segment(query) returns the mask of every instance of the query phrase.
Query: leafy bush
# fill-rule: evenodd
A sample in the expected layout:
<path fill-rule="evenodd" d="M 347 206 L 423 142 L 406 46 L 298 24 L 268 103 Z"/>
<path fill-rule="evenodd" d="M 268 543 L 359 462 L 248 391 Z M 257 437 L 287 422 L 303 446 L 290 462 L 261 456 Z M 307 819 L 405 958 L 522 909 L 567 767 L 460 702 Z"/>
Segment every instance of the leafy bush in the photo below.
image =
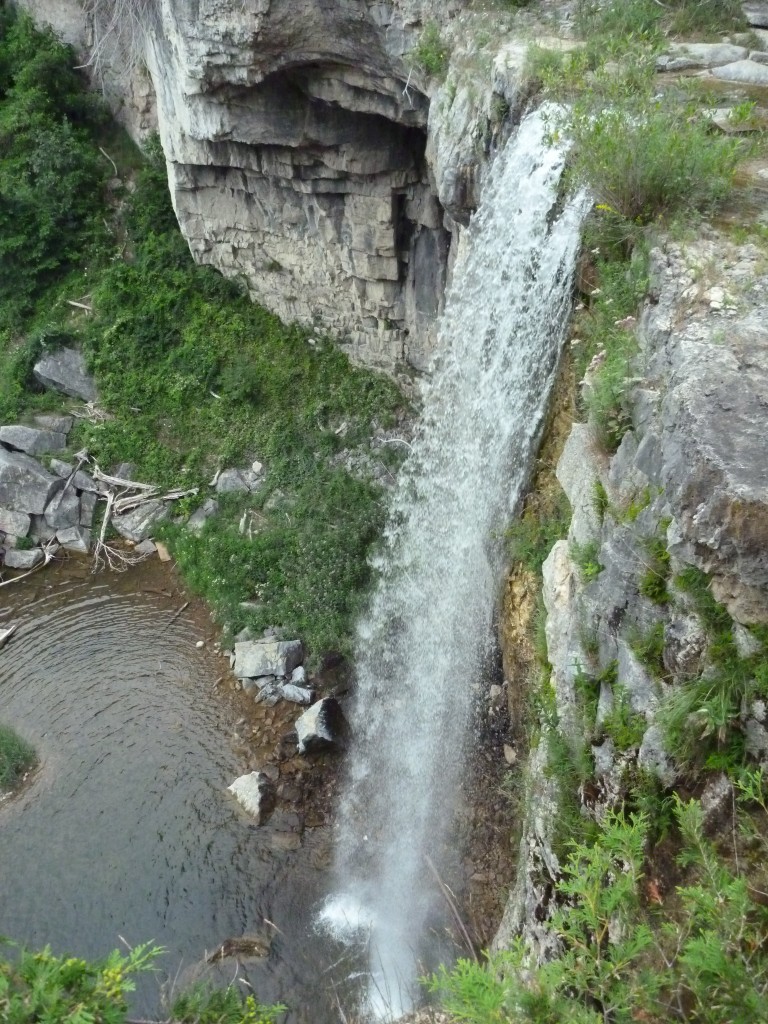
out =
<path fill-rule="evenodd" d="M 0 792 L 10 789 L 20 782 L 25 772 L 29 770 L 36 762 L 36 755 L 34 749 L 11 729 L 6 726 L 0 725 Z"/>
<path fill-rule="evenodd" d="M 0 960 L 0 1020 L 12 1024 L 127 1024 L 127 995 L 135 989 L 134 976 L 150 970 L 163 950 L 148 943 L 134 947 L 126 956 L 115 950 L 103 959 L 91 962 L 75 957 L 54 955 L 48 947 L 39 952 L 16 950 L 12 960 Z M 175 999 L 166 1024 L 274 1024 L 276 1018 L 285 1008 L 281 1006 L 261 1006 L 253 995 L 242 996 L 234 987 L 220 990 L 199 986 Z M 6 942 L 5 946 L 13 950 L 13 944 Z"/>
<path fill-rule="evenodd" d="M 733 183 L 736 166 L 744 151 L 743 143 L 735 139 L 711 135 L 707 123 L 694 108 L 680 104 L 670 97 L 659 97 L 644 64 L 627 63 L 620 73 L 600 71 L 596 87 L 582 97 L 575 106 L 567 130 L 574 143 L 574 174 L 594 191 L 598 205 L 632 223 L 645 224 L 680 213 L 710 212 L 725 200 Z"/>
<path fill-rule="evenodd" d="M 644 868 L 650 823 L 644 814 L 621 812 L 607 814 L 594 843 L 573 842 L 561 877 L 555 885 L 556 907 L 549 922 L 562 947 L 546 963 L 535 965 L 521 942 L 489 959 L 488 967 L 462 959 L 451 972 L 443 968 L 429 980 L 430 989 L 440 994 L 444 1008 L 457 1020 L 480 1024 L 628 1024 L 639 1021 L 661 1024 L 674 1020 L 703 1024 L 755 1024 L 766 1019 L 764 1002 L 768 996 L 768 950 L 765 943 L 768 909 L 762 903 L 762 893 L 750 888 L 745 877 L 730 869 L 704 835 L 704 815 L 700 803 L 673 798 L 672 808 L 683 847 L 677 860 L 686 877 L 674 896 L 655 909 L 644 900 Z"/>
<path fill-rule="evenodd" d="M 763 627 L 753 627 L 753 633 L 761 643 L 757 652 L 744 658 L 740 655 L 733 636 L 733 623 L 726 609 L 714 600 L 707 575 L 692 566 L 675 578 L 675 587 L 688 595 L 701 619 L 708 639 L 707 654 L 710 665 L 701 676 L 678 685 L 662 705 L 659 720 L 666 733 L 668 744 L 681 764 L 692 770 L 706 764 L 732 770 L 739 766 L 744 759 L 744 747 L 741 714 L 751 701 L 768 697 L 768 653 L 765 646 L 768 631 Z"/>
<path fill-rule="evenodd" d="M 86 82 L 72 69 L 76 62 L 73 52 L 56 40 L 51 30 L 36 30 L 29 15 L 15 15 L 4 8 L 0 14 L 0 310 L 0 326 L 13 326 L 20 315 L 28 311 L 36 295 L 72 262 L 81 258 L 86 249 L 104 241 L 101 192 L 111 166 L 92 143 L 92 135 L 105 121 L 105 113 L 86 88 Z"/>
<path fill-rule="evenodd" d="M 443 41 L 438 24 L 432 20 L 425 26 L 417 45 L 411 53 L 412 60 L 430 76 L 441 77 L 446 73 L 450 56 L 450 47 Z"/>

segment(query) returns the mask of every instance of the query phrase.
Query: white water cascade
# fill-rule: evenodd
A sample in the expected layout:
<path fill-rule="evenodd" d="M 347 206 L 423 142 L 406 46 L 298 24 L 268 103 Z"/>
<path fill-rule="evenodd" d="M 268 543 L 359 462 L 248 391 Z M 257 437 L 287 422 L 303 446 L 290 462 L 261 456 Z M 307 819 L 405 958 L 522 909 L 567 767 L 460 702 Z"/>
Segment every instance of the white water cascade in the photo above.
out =
<path fill-rule="evenodd" d="M 426 858 L 441 866 L 465 759 L 472 709 L 472 683 L 479 681 L 492 644 L 490 629 L 503 561 L 499 534 L 521 496 L 544 418 L 570 310 L 573 272 L 587 200 L 578 194 L 558 208 L 558 189 L 566 152 L 549 144 L 545 112 L 530 114 L 494 164 L 455 273 L 442 326 L 437 362 L 425 395 L 423 416 L 412 450 L 399 476 L 379 564 L 380 578 L 367 615 L 359 625 L 356 652 L 357 681 L 348 772 L 340 807 L 336 866 L 340 893 L 327 902 L 320 919 L 339 937 L 365 939 L 369 944 L 371 973 L 366 1012 L 380 1021 L 398 1016 L 411 1007 L 426 924 L 437 892 Z"/>

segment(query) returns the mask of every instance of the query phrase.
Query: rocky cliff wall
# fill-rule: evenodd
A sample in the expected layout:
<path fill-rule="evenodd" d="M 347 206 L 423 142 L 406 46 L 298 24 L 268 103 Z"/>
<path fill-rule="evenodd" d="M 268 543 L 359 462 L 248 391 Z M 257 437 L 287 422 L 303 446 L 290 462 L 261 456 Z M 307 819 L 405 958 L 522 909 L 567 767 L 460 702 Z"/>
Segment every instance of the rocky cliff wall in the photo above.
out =
<path fill-rule="evenodd" d="M 427 366 L 434 345 L 436 319 L 442 308 L 452 249 L 475 204 L 483 167 L 502 119 L 513 119 L 523 97 L 519 84 L 524 47 L 511 45 L 496 58 L 473 62 L 473 22 L 458 0 L 440 6 L 432 0 L 300 0 L 151 0 L 139 62 L 125 52 L 136 36 L 107 31 L 98 18 L 84 19 L 78 0 L 19 0 L 38 20 L 49 22 L 87 58 L 96 45 L 103 85 L 111 102 L 135 138 L 158 126 L 167 161 L 170 187 L 180 226 L 196 259 L 245 282 L 252 297 L 289 321 L 297 320 L 338 337 L 355 360 L 391 370 L 403 361 L 420 370 Z M 455 58 L 445 81 L 427 77 L 412 55 L 427 25 L 438 31 Z"/>
<path fill-rule="evenodd" d="M 640 349 L 627 395 L 633 423 L 613 456 L 600 449 L 590 423 L 574 423 L 557 466 L 557 475 L 572 508 L 569 538 L 556 543 L 542 569 L 549 669 L 540 684 L 553 707 L 526 768 L 526 814 L 519 854 L 517 882 L 496 942 L 502 948 L 521 932 L 538 958 L 545 959 L 557 943 L 547 925 L 561 865 L 556 852 L 564 792 L 549 747 L 565 743 L 580 763 L 591 765 L 576 797 L 580 816 L 599 820 L 606 810 L 619 806 L 630 780 L 642 771 L 665 790 L 687 776 L 694 753 L 670 743 L 672 707 L 683 708 L 682 693 L 695 695 L 683 725 L 703 753 L 737 735 L 750 757 L 768 766 L 768 721 L 764 701 L 744 699 L 727 676 L 758 674 L 766 652 L 757 638 L 768 621 L 768 469 L 765 458 L 764 424 L 768 398 L 768 267 L 764 248 L 751 243 L 736 244 L 722 233 L 708 230 L 686 246 L 667 242 L 652 252 L 650 290 L 636 329 Z M 731 793 L 726 777 L 710 770 L 705 794 Z M 701 608 L 713 600 L 723 606 L 717 637 Z M 699 593 L 682 584 L 698 569 Z M 720 693 L 725 706 L 708 710 L 708 697 Z"/>

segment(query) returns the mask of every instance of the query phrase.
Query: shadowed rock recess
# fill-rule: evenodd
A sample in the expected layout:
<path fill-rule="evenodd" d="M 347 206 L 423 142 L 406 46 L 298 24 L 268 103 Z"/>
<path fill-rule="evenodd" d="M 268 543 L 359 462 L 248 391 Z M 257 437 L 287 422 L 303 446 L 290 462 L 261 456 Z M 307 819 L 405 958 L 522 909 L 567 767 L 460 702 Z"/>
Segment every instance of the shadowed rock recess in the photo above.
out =
<path fill-rule="evenodd" d="M 428 98 L 409 81 L 409 70 L 401 58 L 405 36 L 388 7 L 360 2 L 325 4 L 312 0 L 264 0 L 237 5 L 217 0 L 181 4 L 165 0 L 159 12 L 161 30 L 150 35 L 149 64 L 157 92 L 159 127 L 168 163 L 172 195 L 180 225 L 197 260 L 245 281 L 253 296 L 287 320 L 299 320 L 348 339 L 351 355 L 370 364 L 388 366 L 405 357 L 417 366 L 425 361 L 424 340 L 409 340 L 409 326 L 429 329 L 441 302 L 449 243 L 441 209 L 431 189 L 424 159 Z"/>

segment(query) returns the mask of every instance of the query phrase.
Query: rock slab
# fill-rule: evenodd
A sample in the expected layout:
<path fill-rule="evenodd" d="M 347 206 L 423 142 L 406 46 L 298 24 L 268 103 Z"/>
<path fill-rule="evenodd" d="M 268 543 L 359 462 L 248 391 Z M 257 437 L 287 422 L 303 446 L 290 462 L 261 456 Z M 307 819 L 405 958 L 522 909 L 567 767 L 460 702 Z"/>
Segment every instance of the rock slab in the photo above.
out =
<path fill-rule="evenodd" d="M 94 381 L 87 371 L 84 358 L 79 351 L 69 348 L 63 348 L 58 351 L 45 356 L 33 367 L 33 375 L 42 386 L 88 402 L 96 401 L 97 395 Z"/>

